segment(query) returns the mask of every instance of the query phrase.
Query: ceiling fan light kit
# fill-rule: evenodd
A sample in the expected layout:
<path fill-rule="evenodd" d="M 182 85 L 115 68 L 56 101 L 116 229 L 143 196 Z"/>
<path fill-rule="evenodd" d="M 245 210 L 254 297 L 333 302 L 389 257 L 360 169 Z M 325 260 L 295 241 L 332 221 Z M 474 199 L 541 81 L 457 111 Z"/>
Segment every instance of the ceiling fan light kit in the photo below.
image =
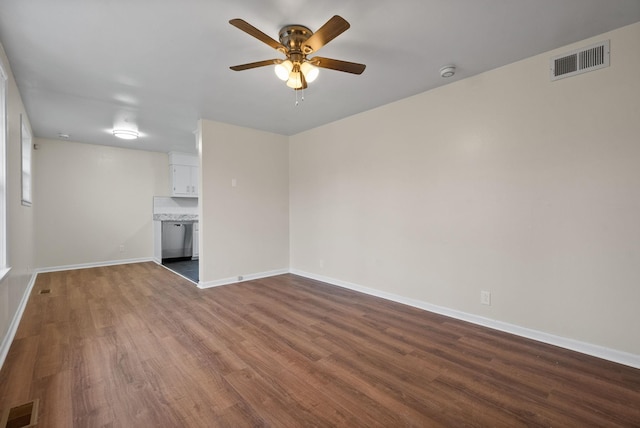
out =
<path fill-rule="evenodd" d="M 279 33 L 279 42 L 264 33 L 242 19 L 231 19 L 229 23 L 273 48 L 284 54 L 286 59 L 273 59 L 244 64 L 230 67 L 233 71 L 240 71 L 270 65 L 275 65 L 275 73 L 279 79 L 285 81 L 287 86 L 295 90 L 307 89 L 307 84 L 313 82 L 319 74 L 319 68 L 325 68 L 355 74 L 361 74 L 366 66 L 361 64 L 327 58 L 316 57 L 310 58 L 306 56 L 315 52 L 348 29 L 351 25 L 340 16 L 335 15 L 314 33 L 309 28 L 299 25 L 289 25 L 282 28 Z"/>
<path fill-rule="evenodd" d="M 275 73 L 280 80 L 285 81 L 288 86 L 294 89 L 301 89 L 303 85 L 302 78 L 300 72 L 304 76 L 304 80 L 308 83 L 313 82 L 317 77 L 319 73 L 319 69 L 307 61 L 299 65 L 289 60 L 285 60 L 275 65 Z"/>

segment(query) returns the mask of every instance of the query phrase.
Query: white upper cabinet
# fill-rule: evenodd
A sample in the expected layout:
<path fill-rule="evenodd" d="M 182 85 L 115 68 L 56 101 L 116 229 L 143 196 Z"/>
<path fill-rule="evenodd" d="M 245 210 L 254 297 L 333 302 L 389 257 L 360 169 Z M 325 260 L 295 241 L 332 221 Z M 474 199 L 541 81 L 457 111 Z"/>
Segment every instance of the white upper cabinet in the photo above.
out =
<path fill-rule="evenodd" d="M 198 197 L 198 157 L 193 155 L 174 152 L 169 152 L 169 159 L 170 185 L 170 192 L 172 197 Z"/>

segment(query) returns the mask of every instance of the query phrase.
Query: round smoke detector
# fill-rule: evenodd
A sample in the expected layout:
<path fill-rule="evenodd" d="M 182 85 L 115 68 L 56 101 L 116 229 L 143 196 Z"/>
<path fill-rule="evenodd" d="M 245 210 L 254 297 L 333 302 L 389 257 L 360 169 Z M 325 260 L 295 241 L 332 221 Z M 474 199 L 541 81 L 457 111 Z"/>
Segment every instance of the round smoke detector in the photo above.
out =
<path fill-rule="evenodd" d="M 440 69 L 440 73 L 441 77 L 446 78 L 448 78 L 454 76 L 456 67 L 452 65 L 447 65 L 449 66 L 445 66 Z"/>

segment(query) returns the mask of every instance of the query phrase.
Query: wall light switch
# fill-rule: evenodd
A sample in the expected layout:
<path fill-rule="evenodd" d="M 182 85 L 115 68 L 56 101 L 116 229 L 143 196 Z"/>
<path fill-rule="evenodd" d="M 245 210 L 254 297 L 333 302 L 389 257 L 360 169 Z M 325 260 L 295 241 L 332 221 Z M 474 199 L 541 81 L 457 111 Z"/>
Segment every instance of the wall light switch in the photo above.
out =
<path fill-rule="evenodd" d="M 231 181 L 231 185 L 232 187 L 236 187 L 237 185 L 237 181 L 234 177 Z"/>

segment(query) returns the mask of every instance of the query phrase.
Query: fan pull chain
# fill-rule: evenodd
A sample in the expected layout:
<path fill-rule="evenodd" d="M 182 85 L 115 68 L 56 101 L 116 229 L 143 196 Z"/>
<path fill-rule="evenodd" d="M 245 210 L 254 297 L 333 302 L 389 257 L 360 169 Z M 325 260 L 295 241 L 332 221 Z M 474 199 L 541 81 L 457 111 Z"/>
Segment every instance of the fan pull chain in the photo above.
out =
<path fill-rule="evenodd" d="M 295 106 L 297 107 L 299 106 L 299 102 L 302 101 L 304 101 L 304 89 L 300 89 L 298 90 L 294 90 L 295 94 Z M 298 98 L 298 92 L 300 92 L 301 96 L 300 100 Z"/>

